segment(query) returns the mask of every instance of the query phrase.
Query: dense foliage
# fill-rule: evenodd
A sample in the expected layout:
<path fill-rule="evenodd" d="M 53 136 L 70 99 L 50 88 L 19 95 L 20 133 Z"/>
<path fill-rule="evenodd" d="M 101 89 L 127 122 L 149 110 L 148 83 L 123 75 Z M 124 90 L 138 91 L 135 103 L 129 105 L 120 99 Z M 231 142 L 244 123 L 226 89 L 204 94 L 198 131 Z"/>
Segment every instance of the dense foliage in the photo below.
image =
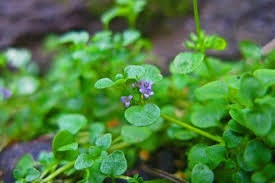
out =
<path fill-rule="evenodd" d="M 184 179 L 194 183 L 229 182 L 243 183 L 250 182 L 268 182 L 275 179 L 274 151 L 275 139 L 275 51 L 262 55 L 260 47 L 250 42 L 242 42 L 239 47 L 243 57 L 239 62 L 226 62 L 217 58 L 207 56 L 206 51 L 211 49 L 222 50 L 226 48 L 226 40 L 216 35 L 207 35 L 200 29 L 196 4 L 194 0 L 194 8 L 197 32 L 190 35 L 190 39 L 184 43 L 191 51 L 179 53 L 170 64 L 168 76 L 163 76 L 157 67 L 146 63 L 148 59 L 152 59 L 150 52 L 150 41 L 143 38 L 138 30 L 134 29 L 136 18 L 145 5 L 145 1 L 117 0 L 117 5 L 105 14 L 102 19 L 106 29 L 113 17 L 120 16 L 126 17 L 131 28 L 120 33 L 114 33 L 107 29 L 90 36 L 87 32 L 71 32 L 59 37 L 50 37 L 47 42 L 47 46 L 56 53 L 51 69 L 42 77 L 39 76 L 38 67 L 31 60 L 31 53 L 23 49 L 9 49 L 0 55 L 0 129 L 3 147 L 12 140 L 27 139 L 46 133 L 54 133 L 51 152 L 41 152 L 37 162 L 28 154 L 21 158 L 14 170 L 14 177 L 17 183 L 32 182 L 51 182 L 55 179 L 62 179 L 73 182 L 103 182 L 106 177 L 124 179 L 131 183 L 147 182 L 137 175 L 130 177 L 123 174 L 132 165 L 136 158 L 137 151 L 144 150 L 152 152 L 168 143 L 183 149 L 182 153 L 188 161 L 186 169 L 181 170 L 185 175 Z M 154 182 L 168 182 L 165 180 L 155 180 Z"/>

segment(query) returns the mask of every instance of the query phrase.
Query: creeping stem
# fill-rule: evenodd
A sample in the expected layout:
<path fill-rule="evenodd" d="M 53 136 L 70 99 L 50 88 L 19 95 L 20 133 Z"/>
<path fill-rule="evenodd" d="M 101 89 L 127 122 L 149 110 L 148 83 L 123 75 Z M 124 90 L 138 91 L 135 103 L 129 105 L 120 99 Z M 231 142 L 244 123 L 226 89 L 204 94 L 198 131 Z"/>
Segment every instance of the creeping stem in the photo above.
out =
<path fill-rule="evenodd" d="M 171 122 L 188 129 L 200 135 L 208 138 L 217 142 L 221 143 L 223 145 L 225 144 L 223 140 L 220 136 L 216 136 L 202 130 L 192 126 L 188 124 L 173 118 L 165 114 L 161 114 L 161 117 Z"/>

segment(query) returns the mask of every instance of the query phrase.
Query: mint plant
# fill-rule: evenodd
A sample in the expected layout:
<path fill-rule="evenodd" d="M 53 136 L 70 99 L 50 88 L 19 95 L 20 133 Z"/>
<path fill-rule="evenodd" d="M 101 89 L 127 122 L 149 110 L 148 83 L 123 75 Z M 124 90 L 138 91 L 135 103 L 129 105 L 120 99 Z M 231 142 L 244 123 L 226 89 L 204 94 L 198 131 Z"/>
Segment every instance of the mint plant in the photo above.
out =
<path fill-rule="evenodd" d="M 275 126 L 274 122 L 275 100 L 275 51 L 264 55 L 258 46 L 248 41 L 240 43 L 240 50 L 243 57 L 239 62 L 226 62 L 207 55 L 207 49 L 222 50 L 226 48 L 226 40 L 216 35 L 206 35 L 200 26 L 197 0 L 193 0 L 196 32 L 190 34 L 190 39 L 184 43 L 190 51 L 182 52 L 175 56 L 169 67 L 170 74 L 164 77 L 158 68 L 145 62 L 150 56 L 150 42 L 142 37 L 141 33 L 134 29 L 137 16 L 145 5 L 145 1 L 117 0 L 115 7 L 102 16 L 102 20 L 106 29 L 91 36 L 85 31 L 67 33 L 59 37 L 51 37 L 46 41 L 46 46 L 57 53 L 51 68 L 45 76 L 39 78 L 37 66 L 31 62 L 31 54 L 26 50 L 10 49 L 0 55 L 0 103 L 1 137 L 6 140 L 0 147 L 4 147 L 7 143 L 20 137 L 23 133 L 28 132 L 25 139 L 49 132 L 54 133 L 51 152 L 42 152 L 35 161 L 30 154 L 24 155 L 18 162 L 13 172 L 16 183 L 35 182 L 93 182 L 100 183 L 109 178 L 114 182 L 119 178 L 131 183 L 164 183 L 172 180 L 164 179 L 147 181 L 138 175 L 128 176 L 124 173 L 133 165 L 138 151 L 145 150 L 153 153 L 160 147 L 164 147 L 169 144 L 182 149 L 181 156 L 185 157 L 187 165 L 181 170 L 185 176 L 183 182 L 201 183 L 224 182 L 244 183 L 249 182 L 271 182 L 275 180 L 274 149 L 274 140 Z M 114 33 L 108 29 L 110 23 L 117 16 L 126 17 L 131 28 L 120 33 Z M 32 105 L 26 105 L 27 96 Z"/>

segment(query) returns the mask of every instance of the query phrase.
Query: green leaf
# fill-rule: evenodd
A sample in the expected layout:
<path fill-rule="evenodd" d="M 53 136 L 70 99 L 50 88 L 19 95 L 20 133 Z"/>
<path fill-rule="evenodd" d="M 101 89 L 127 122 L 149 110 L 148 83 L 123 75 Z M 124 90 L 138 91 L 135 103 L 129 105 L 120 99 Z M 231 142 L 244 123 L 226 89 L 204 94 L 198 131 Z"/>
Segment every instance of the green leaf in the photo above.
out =
<path fill-rule="evenodd" d="M 109 78 L 104 78 L 100 79 L 97 81 L 96 82 L 94 85 L 94 87 L 98 89 L 102 89 L 110 87 L 114 85 L 114 82 Z"/>
<path fill-rule="evenodd" d="M 270 144 L 271 147 L 275 147 L 275 128 L 275 124 L 273 124 L 274 126 L 272 126 L 272 128 L 268 134 L 267 133 L 266 140 L 269 145 Z"/>
<path fill-rule="evenodd" d="M 100 171 L 100 167 L 103 160 L 103 159 L 107 157 L 107 153 L 104 151 L 102 151 L 100 155 L 95 161 L 93 166 L 89 168 L 89 181 L 87 182 L 92 183 L 102 183 L 106 177 L 106 175 L 105 175 Z"/>
<path fill-rule="evenodd" d="M 215 35 L 209 35 L 211 36 L 207 36 L 205 39 L 205 42 L 204 43 L 206 48 L 209 49 L 220 50 L 224 50 L 226 48 L 227 44 L 226 40 L 219 36 Z"/>
<path fill-rule="evenodd" d="M 245 58 L 250 59 L 260 60 L 261 56 L 261 48 L 254 44 L 254 43 L 248 41 L 244 41 L 240 43 L 240 50 L 242 54 Z"/>
<path fill-rule="evenodd" d="M 228 123 L 228 127 L 232 132 L 239 133 L 245 133 L 247 132 L 247 128 L 246 128 L 241 125 L 236 121 L 233 119 L 231 119 Z"/>
<path fill-rule="evenodd" d="M 253 183 L 258 183 L 271 182 L 273 182 L 271 181 L 275 179 L 275 164 L 268 164 L 263 170 L 259 170 L 259 171 L 253 173 L 251 177 L 251 179 Z"/>
<path fill-rule="evenodd" d="M 173 126 L 168 127 L 167 131 L 167 135 L 172 139 L 185 140 L 190 140 L 198 136 L 197 134 L 189 130 L 184 129 L 181 127 L 177 125 L 173 125 Z"/>
<path fill-rule="evenodd" d="M 211 145 L 213 146 L 209 146 L 205 148 L 205 152 L 208 158 L 208 162 L 207 164 L 211 169 L 215 169 L 221 162 L 225 160 L 226 156 L 226 150 L 224 146 L 222 145 Z"/>
<path fill-rule="evenodd" d="M 208 166 L 201 163 L 197 163 L 199 164 L 195 165 L 193 169 L 192 168 L 192 172 L 191 179 L 192 183 L 212 183 L 214 180 L 214 174 L 212 170 L 211 169 L 210 170 Z"/>
<path fill-rule="evenodd" d="M 275 70 L 273 69 L 259 69 L 257 70 L 253 73 L 256 78 L 263 83 L 264 87 L 268 88 L 270 86 L 275 85 Z"/>
<path fill-rule="evenodd" d="M 103 160 L 100 167 L 101 172 L 107 175 L 109 175 L 113 177 L 116 176 L 123 174 L 126 171 L 127 167 L 127 162 L 123 152 L 121 151 L 114 151 L 104 159 Z"/>
<path fill-rule="evenodd" d="M 154 83 L 159 81 L 162 80 L 163 77 L 162 76 L 159 69 L 155 66 L 147 64 L 146 65 L 142 65 L 145 70 L 144 76 L 143 74 L 140 78 L 140 79 L 148 81 L 152 81 Z"/>
<path fill-rule="evenodd" d="M 198 99 L 202 101 L 210 99 L 225 98 L 227 96 L 228 92 L 228 88 L 225 82 L 221 81 L 212 81 L 214 82 L 210 82 L 195 90 L 195 95 Z"/>
<path fill-rule="evenodd" d="M 191 170 L 196 164 L 201 163 L 206 164 L 208 161 L 207 156 L 205 150 L 207 146 L 203 144 L 197 144 L 193 146 L 190 150 L 188 154 L 188 166 Z"/>
<path fill-rule="evenodd" d="M 127 46 L 133 43 L 139 39 L 140 37 L 140 32 L 136 30 L 130 29 L 131 30 L 127 30 L 123 32 L 123 46 Z"/>
<path fill-rule="evenodd" d="M 267 108 L 261 107 L 263 108 L 258 107 L 258 109 L 250 110 L 249 111 L 245 113 L 245 126 L 252 131 L 258 136 L 265 136 L 270 130 L 272 126 L 272 111 Z"/>
<path fill-rule="evenodd" d="M 16 165 L 14 170 L 13 171 L 13 175 L 15 179 L 19 179 L 24 178 L 27 174 L 28 169 L 33 167 L 34 163 L 33 157 L 30 154 L 26 154 L 22 156 L 18 161 Z"/>
<path fill-rule="evenodd" d="M 64 151 L 77 150 L 78 146 L 79 145 L 75 142 L 59 147 L 57 150 L 58 151 Z"/>
<path fill-rule="evenodd" d="M 88 32 L 84 31 L 79 31 L 81 32 L 70 32 L 65 34 L 61 37 L 59 41 L 61 42 L 59 43 L 74 43 L 75 45 L 79 44 L 83 44 L 87 43 L 89 39 L 89 35 Z"/>
<path fill-rule="evenodd" d="M 250 168 L 254 170 L 259 169 L 271 161 L 272 157 L 272 151 L 261 142 L 256 140 L 251 140 L 253 141 L 249 141 L 244 151 L 244 161 L 247 165 Z"/>
<path fill-rule="evenodd" d="M 41 173 L 36 169 L 32 167 L 33 168 L 29 168 L 27 171 L 27 174 L 25 178 L 25 179 L 27 182 L 31 182 L 39 179 Z"/>
<path fill-rule="evenodd" d="M 236 183 L 251 183 L 250 179 L 249 178 L 249 177 L 246 172 L 242 171 L 239 171 L 235 173 L 232 175 L 233 182 Z"/>
<path fill-rule="evenodd" d="M 170 70 L 172 73 L 187 74 L 192 72 L 198 67 L 199 67 L 202 62 L 204 58 L 204 54 L 200 53 L 184 52 L 179 54 L 178 54 L 173 61 L 171 65 Z"/>
<path fill-rule="evenodd" d="M 60 130 L 66 130 L 73 134 L 75 134 L 82 128 L 87 124 L 87 120 L 84 115 L 78 114 L 63 114 L 65 115 L 61 115 L 57 120 L 57 122 L 59 126 Z"/>
<path fill-rule="evenodd" d="M 29 76 L 22 76 L 24 77 L 20 77 L 16 82 L 16 94 L 21 95 L 28 95 L 32 94 L 37 90 L 39 86 L 39 82 L 36 78 Z"/>
<path fill-rule="evenodd" d="M 255 98 L 260 97 L 264 94 L 263 86 L 261 82 L 256 78 L 249 74 L 246 74 L 242 76 L 240 86 L 240 95 L 243 102 L 245 102 L 245 104 L 251 106 Z"/>
<path fill-rule="evenodd" d="M 151 133 L 152 133 L 150 129 L 147 127 L 142 127 L 130 126 L 126 125 L 128 126 L 123 126 L 121 130 L 121 135 L 124 141 L 128 143 L 138 143 L 143 141 L 149 137 L 150 137 Z"/>
<path fill-rule="evenodd" d="M 27 65 L 31 60 L 31 52 L 26 49 L 20 49 L 10 48 L 6 50 L 5 55 L 7 61 L 13 66 L 17 68 L 23 68 L 27 66 Z"/>
<path fill-rule="evenodd" d="M 196 126 L 202 128 L 216 127 L 220 125 L 220 121 L 221 119 L 224 115 L 226 111 L 227 104 L 225 100 L 217 100 L 219 99 L 206 103 L 208 104 L 203 105 L 197 104 L 193 106 L 193 111 L 191 115 L 191 122 Z"/>
<path fill-rule="evenodd" d="M 97 139 L 95 143 L 95 145 L 104 149 L 108 149 L 110 146 L 112 142 L 112 135 L 110 133 L 106 133 L 108 134 L 105 134 L 102 136 L 98 138 Z"/>
<path fill-rule="evenodd" d="M 90 125 L 90 131 L 89 129 L 90 135 L 90 143 L 93 144 L 94 144 L 97 138 L 101 136 L 104 132 L 105 131 L 105 127 L 103 123 L 97 122 L 98 123 L 94 123 Z"/>
<path fill-rule="evenodd" d="M 226 144 L 226 147 L 229 148 L 233 148 L 237 147 L 242 143 L 243 139 L 243 137 L 239 136 L 232 131 L 228 129 L 226 130 L 225 130 L 223 134 L 223 138 Z"/>
<path fill-rule="evenodd" d="M 239 108 L 233 108 L 229 110 L 229 113 L 232 118 L 233 119 L 240 124 L 240 125 L 245 126 L 245 113 L 250 109 L 244 109 L 240 108 L 240 106 L 237 107 Z"/>
<path fill-rule="evenodd" d="M 77 158 L 75 162 L 74 167 L 76 170 L 80 170 L 85 169 L 91 167 L 94 163 L 94 161 L 89 154 L 83 153 L 84 154 L 80 154 Z"/>
<path fill-rule="evenodd" d="M 125 76 L 126 74 L 127 79 L 138 79 L 145 74 L 145 68 L 142 66 L 134 65 L 131 65 L 127 66 L 124 70 Z"/>
<path fill-rule="evenodd" d="M 159 119 L 160 115 L 160 110 L 158 106 L 154 104 L 147 104 L 143 106 L 132 106 L 126 109 L 125 113 L 124 114 L 128 122 L 136 126 L 147 126 L 154 123 L 155 122 Z"/>
<path fill-rule="evenodd" d="M 77 156 L 79 151 L 75 150 L 75 142 L 74 137 L 71 133 L 66 130 L 61 130 L 63 131 L 58 132 L 54 138 L 53 141 L 52 145 L 52 149 L 54 154 L 57 159 L 68 160 L 74 160 Z M 66 151 L 60 151 L 60 147 L 61 149 Z M 65 146 L 69 145 L 68 146 L 68 147 Z M 62 149 L 63 148 L 65 149 Z"/>

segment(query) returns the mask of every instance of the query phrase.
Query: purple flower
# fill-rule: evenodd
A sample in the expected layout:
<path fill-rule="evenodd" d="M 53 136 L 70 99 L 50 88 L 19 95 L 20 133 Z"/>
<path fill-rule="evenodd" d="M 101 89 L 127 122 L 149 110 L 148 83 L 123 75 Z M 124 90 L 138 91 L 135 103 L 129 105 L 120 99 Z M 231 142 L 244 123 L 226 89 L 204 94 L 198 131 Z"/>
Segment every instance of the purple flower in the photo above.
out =
<path fill-rule="evenodd" d="M 6 88 L 2 87 L 1 89 L 0 87 L 0 94 L 2 94 L 5 99 L 6 99 L 10 98 L 12 94 L 11 91 Z"/>
<path fill-rule="evenodd" d="M 127 96 L 122 96 L 120 100 L 121 102 L 122 103 L 123 103 L 125 107 L 129 107 L 130 105 L 130 103 L 133 97 L 134 96 L 131 95 Z"/>
<path fill-rule="evenodd" d="M 154 92 L 152 90 L 152 86 L 153 82 L 149 81 L 141 80 L 138 84 L 139 90 L 144 96 L 146 98 L 150 98 L 148 97 L 154 94 Z"/>

